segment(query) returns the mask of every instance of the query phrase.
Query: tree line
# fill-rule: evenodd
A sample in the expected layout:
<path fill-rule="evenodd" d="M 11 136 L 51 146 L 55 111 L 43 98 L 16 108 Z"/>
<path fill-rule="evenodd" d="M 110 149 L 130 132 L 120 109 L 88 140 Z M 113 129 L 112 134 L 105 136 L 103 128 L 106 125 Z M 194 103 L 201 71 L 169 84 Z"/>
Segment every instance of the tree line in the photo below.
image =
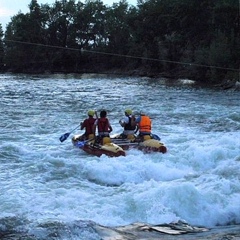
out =
<path fill-rule="evenodd" d="M 88 0 L 84 2 L 72 0 L 56 0 L 54 4 L 38 4 L 37 0 L 31 0 L 29 7 L 29 12 L 24 14 L 20 12 L 12 17 L 4 33 L 0 23 L 0 70 L 16 72 L 72 72 L 76 73 L 87 72 L 104 72 L 118 70 L 131 73 L 136 72 L 151 75 L 157 75 L 169 77 L 184 77 L 202 81 L 217 82 L 227 78 L 238 78 L 240 62 L 240 38 L 239 9 L 238 0 L 139 0 L 136 6 L 129 5 L 126 0 L 121 0 L 111 6 L 106 5 L 100 0 Z"/>

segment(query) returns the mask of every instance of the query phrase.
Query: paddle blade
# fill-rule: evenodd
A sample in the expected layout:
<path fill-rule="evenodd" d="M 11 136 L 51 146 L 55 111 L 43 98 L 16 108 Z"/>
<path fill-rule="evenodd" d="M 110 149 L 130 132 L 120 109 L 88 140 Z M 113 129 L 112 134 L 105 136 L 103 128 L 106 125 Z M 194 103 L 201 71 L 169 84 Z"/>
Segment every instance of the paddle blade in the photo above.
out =
<path fill-rule="evenodd" d="M 159 136 L 155 134 L 151 134 L 152 138 L 159 141 L 161 140 Z"/>
<path fill-rule="evenodd" d="M 66 133 L 62 135 L 59 139 L 62 143 L 64 141 L 69 137 L 70 133 Z"/>
<path fill-rule="evenodd" d="M 85 144 L 87 142 L 83 141 L 78 141 L 76 144 L 77 147 L 82 148 Z"/>
<path fill-rule="evenodd" d="M 84 141 L 78 141 L 75 143 L 75 147 L 76 146 L 80 148 L 84 147 L 85 144 L 95 139 L 96 138 L 92 138 Z"/>

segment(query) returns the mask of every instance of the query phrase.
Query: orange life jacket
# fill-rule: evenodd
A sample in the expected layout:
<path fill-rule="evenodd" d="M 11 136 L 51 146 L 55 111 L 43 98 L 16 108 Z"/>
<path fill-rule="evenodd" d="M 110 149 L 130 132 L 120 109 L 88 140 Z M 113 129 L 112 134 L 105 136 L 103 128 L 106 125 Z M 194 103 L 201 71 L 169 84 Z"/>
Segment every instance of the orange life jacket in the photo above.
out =
<path fill-rule="evenodd" d="M 151 133 L 151 119 L 147 116 L 141 116 L 141 119 L 139 123 L 139 132 L 147 132 Z"/>

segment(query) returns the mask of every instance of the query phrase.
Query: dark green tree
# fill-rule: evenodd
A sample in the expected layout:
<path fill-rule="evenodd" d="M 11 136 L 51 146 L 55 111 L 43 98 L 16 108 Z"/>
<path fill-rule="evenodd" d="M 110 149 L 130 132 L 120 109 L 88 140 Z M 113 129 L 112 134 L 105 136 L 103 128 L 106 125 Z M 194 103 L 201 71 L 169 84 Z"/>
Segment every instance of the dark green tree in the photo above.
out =
<path fill-rule="evenodd" d="M 29 19 L 29 14 L 18 13 L 17 15 L 13 16 L 11 20 L 12 20 L 7 26 L 5 34 L 6 50 L 6 64 L 8 68 L 12 71 L 25 71 L 29 63 L 29 58 L 27 53 L 29 53 L 30 46 L 27 44 L 29 40 L 28 30 L 30 30 L 31 25 Z"/>
<path fill-rule="evenodd" d="M 3 33 L 2 26 L 0 23 L 0 70 L 1 72 L 4 68 L 4 54 L 5 56 L 4 49 L 3 38 L 4 34 Z"/>
<path fill-rule="evenodd" d="M 103 69 L 104 60 L 104 56 L 101 54 L 99 54 L 99 51 L 103 51 L 107 41 L 105 28 L 106 24 L 106 11 L 107 7 L 103 3 L 103 2 L 98 0 L 96 1 L 87 1 L 83 4 L 79 2 L 77 6 L 77 10 L 74 21 L 74 27 L 76 32 L 75 39 L 80 49 L 83 50 L 80 61 L 81 61 L 82 68 L 86 69 L 87 68 L 92 68 L 93 71 L 98 71 Z"/>
<path fill-rule="evenodd" d="M 230 75 L 229 71 L 237 69 L 240 63 L 239 57 L 240 53 L 239 40 L 240 36 L 239 25 L 239 7 L 236 0 L 215 0 L 211 1 L 205 0 L 138 0 L 137 7 L 129 6 L 126 0 L 121 0 L 110 7 L 105 6 L 101 0 L 89 1 L 84 2 L 72 0 L 56 0 L 52 6 L 45 4 L 40 6 L 36 0 L 31 0 L 29 6 L 29 12 L 25 14 L 20 12 L 12 18 L 5 31 L 5 46 L 2 42 L 2 35 L 0 31 L 0 49 L 4 47 L 6 59 L 7 69 L 18 71 L 42 71 L 46 70 L 71 72 L 88 71 L 102 71 L 114 69 L 139 69 L 151 73 L 162 73 L 166 76 L 175 77 L 187 77 L 202 80 L 218 81 Z"/>
<path fill-rule="evenodd" d="M 163 68 L 161 62 L 151 60 L 153 59 L 164 59 L 169 58 L 167 52 L 169 46 L 166 46 L 165 37 L 168 34 L 172 36 L 173 31 L 170 28 L 170 19 L 168 23 L 168 18 L 169 12 L 165 13 L 165 10 L 172 1 L 161 1 L 152 0 L 148 1 L 138 1 L 138 12 L 135 16 L 130 23 L 132 33 L 135 45 L 138 46 L 136 54 L 142 56 L 141 66 L 144 66 L 147 71 L 151 71 L 155 69 L 160 70 Z M 171 18 L 172 22 L 172 16 Z"/>
<path fill-rule="evenodd" d="M 111 60 L 112 67 L 116 66 L 121 67 L 126 65 L 126 61 L 127 59 L 122 56 L 130 54 L 129 53 L 130 44 L 132 40 L 132 38 L 129 25 L 129 7 L 128 3 L 124 0 L 122 0 L 118 3 L 114 3 L 111 8 L 110 7 L 106 13 L 106 24 L 105 33 L 107 41 L 106 40 L 107 47 L 107 51 L 114 54 L 113 57 L 109 57 Z"/>
<path fill-rule="evenodd" d="M 73 26 L 74 21 L 74 17 L 76 13 L 75 0 L 71 0 L 69 1 L 55 1 L 52 7 L 45 7 L 45 10 L 48 14 L 48 20 L 46 24 L 46 40 L 48 45 L 53 47 L 48 49 L 48 58 L 51 63 L 50 65 L 52 70 L 57 71 L 73 71 L 74 69 L 76 58 L 77 53 L 69 49 L 76 47 L 75 41 L 74 37 L 75 37 Z"/>
<path fill-rule="evenodd" d="M 36 71 L 38 68 L 41 72 L 46 65 L 45 60 L 45 54 L 46 50 L 41 45 L 45 43 L 45 34 L 44 29 L 46 18 L 42 13 L 39 5 L 36 0 L 32 0 L 29 6 L 30 12 L 25 14 L 19 13 L 13 17 L 11 22 L 7 26 L 5 35 L 6 47 L 6 53 L 7 55 L 6 62 L 8 66 L 11 66 L 11 70 L 16 71 Z"/>

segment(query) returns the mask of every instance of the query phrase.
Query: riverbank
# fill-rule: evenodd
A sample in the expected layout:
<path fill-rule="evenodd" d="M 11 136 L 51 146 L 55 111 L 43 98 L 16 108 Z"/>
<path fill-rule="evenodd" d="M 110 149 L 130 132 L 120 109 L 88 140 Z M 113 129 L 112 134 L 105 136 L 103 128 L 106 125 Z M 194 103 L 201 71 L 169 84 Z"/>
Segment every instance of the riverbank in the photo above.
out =
<path fill-rule="evenodd" d="M 231 89 L 236 90 L 240 90 L 240 78 L 239 80 L 235 79 L 225 79 L 217 83 L 213 81 L 202 81 L 196 80 L 193 78 L 189 78 L 184 74 L 176 72 L 177 73 L 161 72 L 150 72 L 143 69 L 133 70 L 127 70 L 123 71 L 118 69 L 114 70 L 112 70 L 105 73 L 105 74 L 118 75 L 130 76 L 143 77 L 148 77 L 154 79 L 164 79 L 167 84 L 178 85 L 193 85 L 203 87 L 220 89 L 225 90 Z"/>
<path fill-rule="evenodd" d="M 34 226 L 27 221 L 20 221 L 14 217 L 12 218 L 8 218 L 0 219 L 1 226 L 0 229 L 0 236 L 1 240 L 17 240 L 24 239 L 33 240 L 58 239 L 62 239 L 62 235 L 64 235 L 64 239 L 72 239 L 77 233 L 78 239 L 85 239 L 84 236 L 89 235 L 89 239 L 114 240 L 204 240 L 208 239 L 215 240 L 240 240 L 240 225 L 234 225 L 214 227 L 214 228 L 195 227 L 180 221 L 176 223 L 156 225 L 152 225 L 143 223 L 134 223 L 129 225 L 118 227 L 107 227 L 99 225 L 91 221 L 74 221 L 72 224 L 60 222 L 48 222 L 40 224 Z"/>
<path fill-rule="evenodd" d="M 103 240 L 115 240 L 119 239 L 126 240 L 153 240 L 157 239 L 166 240 L 204 240 L 208 239 L 215 240 L 225 239 L 238 240 L 240 239 L 240 225 L 235 225 L 216 227 L 210 229 L 199 227 L 194 227 L 182 222 L 179 222 L 174 224 L 152 225 L 145 224 L 141 223 L 137 223 L 130 225 L 113 229 L 101 227 L 101 229 L 98 225 L 97 229 L 100 228 L 99 233 Z"/>
<path fill-rule="evenodd" d="M 108 76 L 115 77 L 113 76 L 120 77 L 118 76 L 131 77 L 145 77 L 153 79 L 162 80 L 168 85 L 189 85 L 206 88 L 213 88 L 222 90 L 226 90 L 230 89 L 235 91 L 236 90 L 240 90 L 240 80 L 234 79 L 225 79 L 216 83 L 217 82 L 207 81 L 203 80 L 203 81 L 196 80 L 193 78 L 189 78 L 185 75 L 181 73 L 157 72 L 148 71 L 144 69 L 131 69 L 133 70 L 125 69 L 114 69 L 106 70 L 97 67 L 91 70 L 87 69 L 82 69 L 77 72 L 72 72 L 62 71 L 54 72 L 44 71 L 44 69 L 39 69 L 38 71 L 34 70 L 25 72 L 13 72 L 13 74 L 33 74 L 31 75 L 40 74 L 78 74 L 89 75 L 97 77 L 101 76 L 110 77 Z M 5 71 L 1 74 L 7 73 L 11 73 L 11 71 Z"/>

